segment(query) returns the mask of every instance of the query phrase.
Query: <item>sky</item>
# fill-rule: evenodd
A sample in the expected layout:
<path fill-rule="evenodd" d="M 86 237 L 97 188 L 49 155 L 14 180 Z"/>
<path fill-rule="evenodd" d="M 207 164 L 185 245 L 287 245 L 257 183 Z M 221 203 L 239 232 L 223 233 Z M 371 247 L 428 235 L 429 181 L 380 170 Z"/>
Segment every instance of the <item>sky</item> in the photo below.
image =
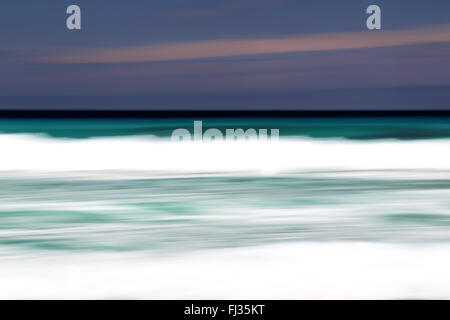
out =
<path fill-rule="evenodd" d="M 361 110 L 450 109 L 450 0 L 409 0 L 383 1 L 348 0 L 344 1 L 326 0 L 138 0 L 128 1 L 105 0 L 2 0 L 0 4 L 0 109 L 86 109 L 215 110 Z M 82 30 L 67 30 L 66 25 L 66 8 L 73 3 L 81 7 Z M 366 8 L 373 3 L 381 8 L 381 30 L 368 30 L 366 26 Z"/>

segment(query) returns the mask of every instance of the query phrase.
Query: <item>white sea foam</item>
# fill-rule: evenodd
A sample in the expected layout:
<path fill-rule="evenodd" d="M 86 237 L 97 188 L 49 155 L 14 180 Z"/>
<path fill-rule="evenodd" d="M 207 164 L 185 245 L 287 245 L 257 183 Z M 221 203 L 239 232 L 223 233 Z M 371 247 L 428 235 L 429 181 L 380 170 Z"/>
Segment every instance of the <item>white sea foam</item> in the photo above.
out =
<path fill-rule="evenodd" d="M 450 143 L 447 139 L 406 141 L 390 140 L 366 141 L 354 141 L 342 139 L 312 139 L 308 138 L 282 139 L 278 142 L 263 141 L 253 142 L 175 142 L 149 136 L 79 139 L 59 139 L 36 135 L 0 134 L 1 155 L 0 160 L 0 171 L 31 171 L 52 172 L 99 171 L 141 171 L 172 175 L 181 174 L 202 174 L 247 172 L 257 174 L 273 174 L 287 172 L 298 172 L 333 170 L 444 170 L 450 169 Z"/>
<path fill-rule="evenodd" d="M 450 298 L 450 279 L 447 275 L 450 265 L 449 244 L 417 245 L 355 242 L 307 243 L 215 250 L 171 256 L 155 256 L 139 257 L 123 254 L 113 256 L 97 254 L 93 255 L 61 257 L 47 256 L 37 260 L 29 257 L 16 258 L 11 260 L 3 260 L 0 266 L 0 299 L 52 298 L 67 299 L 133 298 L 164 299 L 341 299 Z"/>

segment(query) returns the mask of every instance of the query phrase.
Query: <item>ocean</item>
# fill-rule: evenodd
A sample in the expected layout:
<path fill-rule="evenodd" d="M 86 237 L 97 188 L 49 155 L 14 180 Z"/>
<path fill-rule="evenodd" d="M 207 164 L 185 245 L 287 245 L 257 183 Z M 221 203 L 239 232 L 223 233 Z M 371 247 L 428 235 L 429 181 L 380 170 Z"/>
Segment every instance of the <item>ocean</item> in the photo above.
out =
<path fill-rule="evenodd" d="M 305 118 L 229 117 L 225 118 L 90 119 L 0 119 L 0 298 L 74 298 L 101 299 L 105 298 L 200 299 L 243 299 L 450 298 L 450 279 L 447 274 L 450 265 L 450 117 L 351 117 Z M 173 129 L 184 128 L 192 132 L 194 120 L 202 120 L 204 129 L 215 128 L 223 132 L 228 128 L 279 129 L 279 140 L 246 141 L 177 142 L 170 140 Z"/>

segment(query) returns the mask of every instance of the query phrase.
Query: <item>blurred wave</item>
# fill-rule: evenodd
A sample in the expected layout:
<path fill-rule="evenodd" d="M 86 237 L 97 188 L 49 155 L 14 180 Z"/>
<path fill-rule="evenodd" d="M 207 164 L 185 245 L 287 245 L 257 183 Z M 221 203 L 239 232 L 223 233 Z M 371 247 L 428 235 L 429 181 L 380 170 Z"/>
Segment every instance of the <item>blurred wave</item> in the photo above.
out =
<path fill-rule="evenodd" d="M 77 140 L 13 134 L 0 136 L 0 142 L 5 152 L 1 160 L 0 223 L 0 246 L 53 250 L 136 251 L 175 251 L 203 248 L 247 246 L 299 240 L 446 241 L 450 238 L 450 152 L 449 140 L 356 142 L 339 139 L 315 140 L 303 138 L 286 139 L 276 142 L 178 143 L 155 137 L 96 138 Z"/>
<path fill-rule="evenodd" d="M 1 177 L 0 220 L 0 246 L 33 250 L 94 251 L 131 251 L 174 252 L 194 249 L 244 246 L 296 241 L 332 241 L 336 240 L 381 241 L 450 241 L 450 179 L 419 178 L 416 171 L 411 178 L 373 178 L 369 175 L 331 177 L 300 174 L 280 177 L 237 176 L 134 179 L 82 179 L 58 177 L 12 178 Z M 441 174 L 448 176 L 448 171 Z"/>

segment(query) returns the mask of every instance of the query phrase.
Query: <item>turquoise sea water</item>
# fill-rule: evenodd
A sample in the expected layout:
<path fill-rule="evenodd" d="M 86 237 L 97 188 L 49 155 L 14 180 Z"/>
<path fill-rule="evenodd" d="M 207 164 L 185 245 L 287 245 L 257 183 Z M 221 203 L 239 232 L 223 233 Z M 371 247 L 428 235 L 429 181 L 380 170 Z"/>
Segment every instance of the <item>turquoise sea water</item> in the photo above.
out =
<path fill-rule="evenodd" d="M 380 270 L 397 273 L 399 264 L 418 269 L 415 280 L 399 277 L 400 284 L 376 295 L 369 286 L 357 287 L 363 297 L 412 297 L 448 296 L 447 288 L 433 292 L 436 279 L 423 279 L 420 270 L 431 273 L 434 265 L 418 267 L 413 265 L 427 252 L 435 252 L 434 259 L 443 266 L 449 264 L 446 254 L 450 238 L 450 118 L 375 118 L 283 119 L 232 118 L 220 119 L 0 119 L 0 258 L 0 279 L 15 279 L 9 272 L 18 266 L 31 265 L 34 271 L 21 274 L 24 278 L 44 278 L 54 285 L 54 290 L 40 292 L 38 282 L 29 279 L 33 297 L 53 297 L 57 291 L 68 297 L 88 297 L 87 287 L 60 287 L 45 270 L 62 263 L 55 273 L 67 270 L 64 261 L 72 261 L 69 266 L 91 271 L 62 273 L 58 281 L 78 281 L 72 279 L 101 278 L 87 261 L 93 256 L 105 257 L 97 264 L 101 269 L 116 268 L 115 278 L 134 271 L 128 255 L 137 255 L 157 269 L 167 265 L 183 267 L 187 277 L 192 277 L 213 259 L 224 259 L 223 270 L 216 265 L 218 281 L 227 282 L 223 276 L 232 269 L 224 261 L 234 261 L 233 267 L 247 271 L 259 265 L 274 282 L 284 267 L 273 262 L 298 256 L 300 260 L 286 261 L 293 268 L 286 272 L 299 272 L 310 263 L 309 273 L 314 273 L 312 249 L 324 259 L 317 264 L 344 263 L 335 255 L 338 251 L 346 263 L 340 266 L 348 271 L 358 266 L 375 274 Z M 280 130 L 279 142 L 182 143 L 170 141 L 171 132 L 178 127 L 193 130 L 193 120 L 202 120 L 205 128 L 276 128 Z M 168 282 L 153 279 L 138 285 L 138 292 L 128 287 L 97 284 L 105 290 L 93 296 L 160 297 L 152 288 L 167 289 Z M 349 295 L 348 288 L 333 294 L 328 284 L 308 283 L 312 297 L 343 297 Z M 213 288 L 185 295 L 179 294 L 188 284 L 171 284 L 173 290 L 166 293 L 182 297 L 222 297 Z M 223 297 L 254 297 L 259 287 L 254 281 L 240 289 L 227 287 Z M 285 292 L 280 283 L 274 283 L 283 297 L 310 297 L 299 283 L 285 284 Z M 0 295 L 7 296 L 17 288 L 13 280 Z M 161 262 L 161 258 L 178 259 L 176 264 Z M 359 260 L 368 251 L 374 250 L 366 261 Z M 148 275 L 143 266 L 138 273 L 144 278 Z M 375 258 L 370 267 L 362 265 Z M 419 289 L 410 291 L 413 282 Z M 249 294 L 236 294 L 235 289 Z M 127 266 L 117 267 L 117 261 Z M 397 261 L 399 255 L 407 260 Z M 198 261 L 191 257 L 199 254 Z"/>
<path fill-rule="evenodd" d="M 7 134 L 21 133 L 30 134 L 43 134 L 57 138 L 79 138 L 146 135 L 153 135 L 159 137 L 170 136 L 173 130 L 182 127 L 193 131 L 193 120 L 199 120 L 203 121 L 205 129 L 211 127 L 223 130 L 227 128 L 279 128 L 282 136 L 298 136 L 318 138 L 334 138 L 341 137 L 351 139 L 379 139 L 386 138 L 409 139 L 444 138 L 450 137 L 450 122 L 449 118 L 427 117 L 378 117 L 370 118 L 364 117 L 342 118 L 293 118 L 214 118 L 198 119 L 194 118 L 172 119 L 126 119 L 0 119 L 0 132 Z"/>

